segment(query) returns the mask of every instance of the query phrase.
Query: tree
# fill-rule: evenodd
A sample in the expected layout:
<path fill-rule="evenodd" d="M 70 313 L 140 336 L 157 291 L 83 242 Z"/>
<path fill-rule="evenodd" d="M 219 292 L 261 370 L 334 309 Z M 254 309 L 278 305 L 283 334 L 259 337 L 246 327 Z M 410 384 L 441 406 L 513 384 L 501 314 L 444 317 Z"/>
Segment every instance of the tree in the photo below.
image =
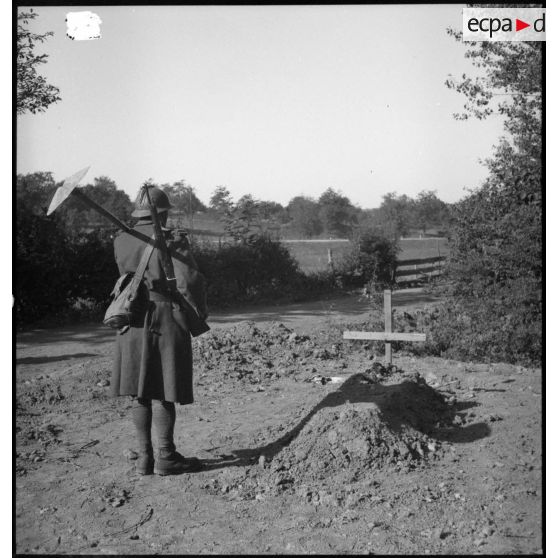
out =
<path fill-rule="evenodd" d="M 32 33 L 27 27 L 30 21 L 36 18 L 38 14 L 30 8 L 30 12 L 19 12 L 17 18 L 17 98 L 16 105 L 18 114 L 44 112 L 51 104 L 60 100 L 58 88 L 48 83 L 45 78 L 38 73 L 38 65 L 46 63 L 48 55 L 44 54 L 39 55 L 34 51 L 38 43 L 43 43 L 54 32 L 47 32 L 43 34 Z"/>
<path fill-rule="evenodd" d="M 416 198 L 414 205 L 414 223 L 425 233 L 428 228 L 441 228 L 447 226 L 449 219 L 449 210 L 447 205 L 437 197 L 435 189 L 428 191 L 421 191 Z"/>
<path fill-rule="evenodd" d="M 23 211 L 37 215 L 45 215 L 53 195 L 57 187 L 51 172 L 36 172 L 27 174 L 18 174 L 16 181 L 16 203 L 17 211 Z"/>
<path fill-rule="evenodd" d="M 304 238 L 309 238 L 317 236 L 321 234 L 323 230 L 323 226 L 320 214 L 320 207 L 318 203 L 311 198 L 303 196 L 296 196 L 288 202 L 287 211 L 291 221 L 291 225 L 294 231 L 299 234 Z"/>
<path fill-rule="evenodd" d="M 116 226 L 78 199 L 70 197 L 55 212 L 63 222 L 68 235 L 75 235 L 85 231 L 99 230 L 107 232 L 114 230 Z M 79 188 L 83 193 L 112 213 L 121 220 L 125 222 L 131 222 L 131 215 L 134 206 L 127 194 L 118 188 L 115 182 L 107 176 L 95 177 L 92 185 L 91 183 Z"/>
<path fill-rule="evenodd" d="M 227 214 L 225 218 L 225 229 L 230 236 L 236 241 L 244 244 L 253 242 L 261 230 L 258 220 L 258 202 L 250 195 L 243 195 L 237 202 L 231 210 Z"/>
<path fill-rule="evenodd" d="M 414 206 L 414 202 L 409 196 L 405 195 L 398 196 L 395 192 L 384 194 L 383 200 L 378 212 L 379 225 L 387 237 L 396 240 L 405 235 L 408 234 L 412 220 Z"/>
<path fill-rule="evenodd" d="M 50 172 L 38 172 L 25 175 L 18 174 L 16 184 L 16 235 L 17 253 L 16 270 L 17 280 L 15 309 L 19 323 L 26 323 L 69 310 L 76 301 L 88 299 L 88 303 L 106 305 L 107 299 L 118 273 L 114 258 L 111 234 L 113 225 L 71 197 L 51 215 L 47 217 L 46 212 L 55 191 L 60 184 L 55 182 Z M 125 193 L 117 189 L 113 181 L 105 177 L 94 179 L 94 184 L 83 187 L 87 195 L 123 219 L 131 214 L 132 204 Z"/>
<path fill-rule="evenodd" d="M 456 205 L 453 212 L 455 220 L 450 244 L 451 252 L 448 264 L 449 300 L 439 324 L 438 335 L 450 356 L 536 362 L 540 360 L 542 353 L 542 64 L 544 43 L 528 42 L 468 42 L 465 56 L 483 73 L 475 79 L 465 76 L 459 81 L 450 78 L 445 85 L 466 96 L 465 112 L 456 118 L 487 118 L 496 111 L 505 116 L 505 127 L 509 137 L 501 139 L 492 158 L 486 162 L 490 172 L 485 184 Z M 460 40 L 461 33 L 450 29 L 449 34 Z"/>
<path fill-rule="evenodd" d="M 51 172 L 35 172 L 37 173 L 21 174 L 17 175 L 16 188 L 16 203 L 18 212 L 31 213 L 38 216 L 45 216 L 48 207 L 56 190 L 62 183 L 55 183 Z M 73 197 L 69 197 L 56 211 L 51 217 L 58 221 L 67 234 L 73 235 L 85 230 L 97 229 L 110 230 L 114 229 L 114 225 L 88 206 Z M 94 178 L 93 183 L 79 188 L 82 192 L 124 221 L 130 221 L 133 205 L 127 194 L 118 188 L 113 180 L 105 176 Z"/>
<path fill-rule="evenodd" d="M 82 189 L 83 193 L 112 213 L 121 220 L 126 222 L 130 220 L 134 206 L 128 195 L 123 191 L 119 189 L 114 181 L 108 177 L 104 176 L 94 178 L 93 183 L 85 185 Z M 78 202 L 77 206 L 79 210 L 79 217 L 78 228 L 114 228 L 114 225 L 100 215 L 94 210 Z M 75 200 L 69 200 L 71 204 Z"/>
<path fill-rule="evenodd" d="M 214 210 L 223 215 L 230 211 L 234 204 L 231 195 L 229 191 L 226 187 L 222 186 L 218 186 L 214 191 L 211 196 L 209 204 L 210 208 Z"/>
<path fill-rule="evenodd" d="M 185 184 L 184 179 L 171 184 L 163 184 L 160 188 L 168 195 L 174 210 L 190 216 L 199 211 L 206 211 L 206 207 L 197 196 L 193 187 L 189 184 Z"/>
<path fill-rule="evenodd" d="M 350 235 L 357 221 L 356 214 L 356 209 L 347 197 L 329 187 L 320 197 L 318 201 L 320 208 L 320 214 L 325 228 L 328 234 L 342 237 L 346 237 Z"/>
<path fill-rule="evenodd" d="M 363 279 L 376 289 L 381 288 L 385 288 L 393 285 L 395 278 L 395 272 L 397 264 L 397 254 L 399 250 L 395 241 L 387 238 L 374 229 L 367 229 L 362 231 L 354 244 L 357 246 L 358 266 L 358 271 L 360 271 Z"/>
<path fill-rule="evenodd" d="M 288 221 L 288 215 L 285 208 L 281 204 L 277 202 L 269 201 L 258 201 L 258 212 L 261 220 L 269 223 L 276 224 L 283 223 Z"/>

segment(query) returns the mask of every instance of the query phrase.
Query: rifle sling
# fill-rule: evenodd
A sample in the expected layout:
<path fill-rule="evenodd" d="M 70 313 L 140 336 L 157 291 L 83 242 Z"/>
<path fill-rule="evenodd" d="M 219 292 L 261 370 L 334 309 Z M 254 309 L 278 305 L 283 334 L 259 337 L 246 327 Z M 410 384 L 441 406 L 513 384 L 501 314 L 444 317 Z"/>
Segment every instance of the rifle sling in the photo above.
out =
<path fill-rule="evenodd" d="M 134 275 L 132 279 L 129 296 L 130 300 L 134 298 L 138 288 L 142 280 L 149 261 L 154 249 L 154 244 L 148 243 L 145 248 L 142 257 Z M 155 239 L 155 234 L 150 238 Z"/>

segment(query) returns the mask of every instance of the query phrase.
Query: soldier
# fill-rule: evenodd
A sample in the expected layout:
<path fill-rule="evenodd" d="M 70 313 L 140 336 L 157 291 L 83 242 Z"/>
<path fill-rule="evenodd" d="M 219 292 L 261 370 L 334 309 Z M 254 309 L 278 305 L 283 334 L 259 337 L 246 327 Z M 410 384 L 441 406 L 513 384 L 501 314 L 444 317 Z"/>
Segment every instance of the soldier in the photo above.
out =
<path fill-rule="evenodd" d="M 176 451 L 174 441 L 175 403 L 188 404 L 193 402 L 191 338 L 186 314 L 177 298 L 189 292 L 199 315 L 204 321 L 207 316 L 204 278 L 199 271 L 191 252 L 186 232 L 178 229 L 172 230 L 163 228 L 172 257 L 178 293 L 168 289 L 160 251 L 153 250 L 143 279 L 149 291 L 149 308 L 142 323 L 134 324 L 122 334 L 117 334 L 111 386 L 113 396 L 133 396 L 134 402 L 132 414 L 139 446 L 136 471 L 143 475 L 155 473 L 161 475 L 177 474 L 199 470 L 200 462 L 195 458 L 186 458 Z M 114 240 L 115 255 L 120 274 L 135 272 L 141 260 L 146 244 L 140 240 L 126 233 L 120 233 Z M 150 205 L 140 189 L 132 216 L 139 219 L 134 229 L 150 237 L 154 234 Z M 171 205 L 166 194 L 156 187 L 150 186 L 150 195 L 160 217 L 160 223 L 164 228 Z M 157 440 L 157 452 L 153 451 L 151 432 L 152 421 Z"/>

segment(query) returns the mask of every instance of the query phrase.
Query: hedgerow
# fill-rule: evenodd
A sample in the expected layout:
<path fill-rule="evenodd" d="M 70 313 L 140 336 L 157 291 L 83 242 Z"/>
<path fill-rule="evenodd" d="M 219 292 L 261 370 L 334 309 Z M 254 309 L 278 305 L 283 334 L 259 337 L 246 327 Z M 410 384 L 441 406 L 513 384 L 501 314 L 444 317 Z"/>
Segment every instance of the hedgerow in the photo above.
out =
<path fill-rule="evenodd" d="M 114 259 L 113 242 L 111 232 L 100 230 L 95 232 L 70 234 L 56 218 L 19 211 L 17 217 L 17 244 L 15 309 L 18 328 L 34 324 L 45 324 L 94 319 L 100 321 L 109 302 L 109 295 L 118 277 L 118 270 Z M 207 281 L 208 303 L 211 309 L 216 309 L 258 302 L 292 302 L 318 296 L 334 288 L 332 277 L 326 273 L 306 275 L 299 270 L 297 263 L 282 243 L 262 236 L 255 237 L 249 242 L 218 245 L 193 243 L 195 258 Z"/>

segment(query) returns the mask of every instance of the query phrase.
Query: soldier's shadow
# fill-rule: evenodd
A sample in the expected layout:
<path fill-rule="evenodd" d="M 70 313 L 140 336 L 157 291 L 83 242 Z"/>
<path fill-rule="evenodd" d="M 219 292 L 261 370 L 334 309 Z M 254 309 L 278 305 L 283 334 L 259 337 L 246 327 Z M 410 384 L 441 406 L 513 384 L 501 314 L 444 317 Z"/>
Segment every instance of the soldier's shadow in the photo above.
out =
<path fill-rule="evenodd" d="M 217 458 L 201 460 L 205 470 L 217 469 L 232 466 L 246 466 L 252 464 L 262 455 L 269 461 L 296 438 L 312 418 L 321 410 L 329 407 L 333 408 L 348 403 L 372 403 L 377 408 L 384 423 L 395 433 L 400 432 L 404 427 L 409 426 L 435 439 L 456 443 L 468 443 L 489 436 L 492 429 L 483 421 L 463 426 L 452 425 L 456 416 L 464 418 L 464 410 L 479 405 L 475 402 L 461 402 L 450 406 L 441 393 L 428 385 L 407 380 L 395 385 L 385 385 L 371 381 L 365 374 L 358 373 L 350 377 L 335 391 L 328 394 L 297 424 L 276 440 L 258 447 L 232 450 L 229 455 L 221 455 Z"/>

